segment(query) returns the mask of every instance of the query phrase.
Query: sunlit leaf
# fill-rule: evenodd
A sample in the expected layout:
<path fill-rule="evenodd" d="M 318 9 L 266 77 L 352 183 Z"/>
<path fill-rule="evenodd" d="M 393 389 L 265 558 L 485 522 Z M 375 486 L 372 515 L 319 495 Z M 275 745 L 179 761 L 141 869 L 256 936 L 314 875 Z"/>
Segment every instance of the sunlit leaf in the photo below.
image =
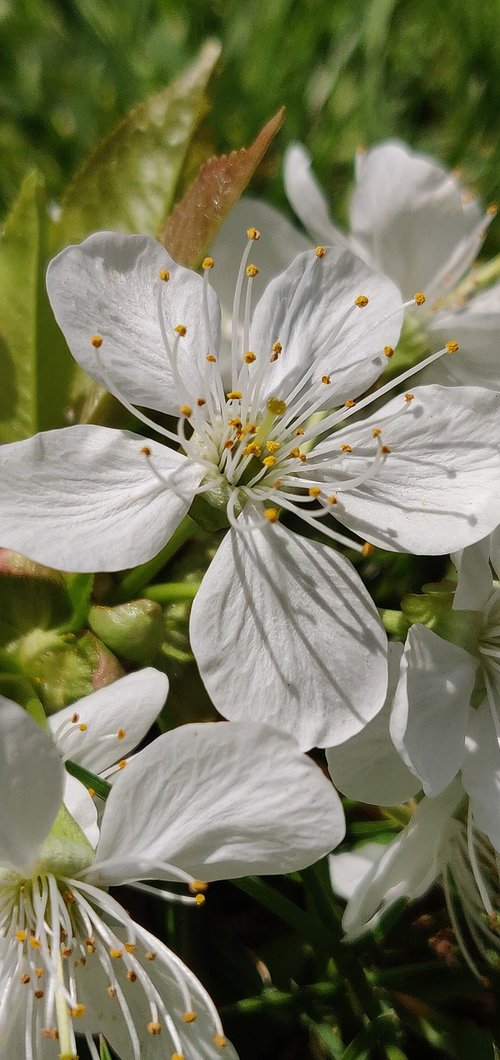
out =
<path fill-rule="evenodd" d="M 49 222 L 46 207 L 46 197 L 43 179 L 36 171 L 26 177 L 18 197 L 7 219 L 0 241 L 0 442 L 19 440 L 41 430 L 61 425 L 69 379 L 73 369 L 73 363 L 52 314 L 45 290 L 46 241 Z"/>
<path fill-rule="evenodd" d="M 277 113 L 263 128 L 250 146 L 209 160 L 202 166 L 198 175 L 170 216 L 160 238 L 169 252 L 176 261 L 189 267 L 197 267 L 204 251 L 216 234 L 225 216 L 241 195 L 283 122 L 285 111 L 282 107 Z"/>
<path fill-rule="evenodd" d="M 166 88 L 135 107 L 85 162 L 71 184 L 64 199 L 56 236 L 58 246 L 81 240 L 97 229 L 106 229 L 155 234 L 161 225 L 170 207 L 186 151 L 194 131 L 207 109 L 205 90 L 220 53 L 220 45 L 214 41 L 208 41 L 201 50 L 197 60 Z"/>

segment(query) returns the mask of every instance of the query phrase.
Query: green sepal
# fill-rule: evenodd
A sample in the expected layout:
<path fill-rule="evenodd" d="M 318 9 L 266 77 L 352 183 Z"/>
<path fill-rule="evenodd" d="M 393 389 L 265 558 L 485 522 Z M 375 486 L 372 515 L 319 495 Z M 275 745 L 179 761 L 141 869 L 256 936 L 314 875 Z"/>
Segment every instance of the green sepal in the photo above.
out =
<path fill-rule="evenodd" d="M 62 803 L 49 833 L 42 845 L 37 868 L 40 873 L 51 873 L 57 876 L 66 875 L 72 877 L 79 874 L 92 864 L 95 856 L 93 847 L 76 821 Z"/>
<path fill-rule="evenodd" d="M 456 585 L 447 579 L 439 583 L 431 583 L 424 585 L 422 594 L 406 594 L 401 603 L 402 614 L 410 626 L 415 623 L 422 624 L 444 639 L 453 643 L 474 655 L 478 655 L 478 643 L 483 624 L 483 613 L 472 610 L 452 610 Z"/>

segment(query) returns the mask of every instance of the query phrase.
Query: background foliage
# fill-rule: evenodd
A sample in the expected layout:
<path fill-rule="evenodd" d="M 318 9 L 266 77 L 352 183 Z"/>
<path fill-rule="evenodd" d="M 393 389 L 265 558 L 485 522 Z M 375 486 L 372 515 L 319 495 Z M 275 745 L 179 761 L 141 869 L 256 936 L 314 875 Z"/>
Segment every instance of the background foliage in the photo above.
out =
<path fill-rule="evenodd" d="M 2 385 L 0 419 L 15 438 L 58 423 L 62 411 L 49 403 L 62 393 L 72 370 L 43 301 L 43 272 L 55 235 L 48 230 L 42 177 L 55 208 L 77 172 L 56 244 L 80 236 L 79 200 L 92 201 L 96 168 L 79 170 L 89 155 L 132 108 L 179 76 L 210 35 L 222 43 L 222 56 L 209 93 L 213 108 L 206 115 L 199 83 L 194 90 L 201 98 L 189 109 L 188 122 L 203 122 L 189 148 L 181 190 L 207 155 L 247 145 L 283 103 L 287 108 L 287 119 L 253 180 L 253 190 L 286 209 L 281 180 L 281 153 L 288 142 L 300 138 L 312 151 L 317 174 L 344 217 L 355 147 L 395 135 L 457 167 L 487 202 L 500 196 L 500 2 L 420 0 L 271 0 L 87 0 L 0 0 L 1 107 L 0 144 L 0 213 L 6 216 L 25 176 L 33 170 L 4 233 L 0 263 L 0 355 L 12 355 L 17 367 L 15 392 Z M 334 912 L 322 868 L 271 886 L 257 881 L 214 885 L 201 918 L 173 908 L 167 914 L 167 936 L 214 994 L 243 1060 L 320 1060 L 327 1057 L 386 1057 L 390 1060 L 428 1056 L 493 1060 L 491 1035 L 498 1023 L 493 990 L 486 991 L 457 960 L 439 892 L 405 913 L 398 909 L 377 936 L 359 948 L 371 991 L 383 1000 L 383 1009 L 366 1028 L 344 985 L 350 973 L 331 934 Z M 191 544 L 168 557 L 168 585 L 143 587 L 160 569 L 147 571 L 141 584 L 123 579 L 112 598 L 108 583 L 96 581 L 93 598 L 117 604 L 143 591 L 146 599 L 161 602 L 166 637 L 152 662 L 167 669 L 173 686 L 166 726 L 211 711 L 190 668 L 189 646 L 183 633 L 191 592 L 169 604 L 169 589 L 201 573 L 214 539 L 193 534 Z M 380 604 L 387 606 L 442 572 L 405 557 L 377 557 L 364 566 L 364 577 Z M 389 841 L 402 823 L 372 809 L 346 805 L 349 843 L 371 838 Z M 91 584 L 69 583 L 74 617 L 64 625 L 72 638 L 87 621 Z M 137 173 L 136 143 L 128 134 L 104 148 L 103 165 L 119 166 L 121 150 L 127 150 L 129 170 Z M 154 172 L 157 212 L 144 227 L 155 230 L 176 186 L 172 176 L 162 199 L 161 167 Z M 131 891 L 125 903 L 161 935 L 164 931 L 164 907 L 158 902 L 136 911 Z M 170 164 L 176 178 L 185 148 L 173 143 Z M 37 350 L 51 351 L 54 369 L 41 371 Z M 500 224 L 488 236 L 488 252 L 500 251 Z M 44 693 L 49 701 L 52 671 L 44 675 Z M 110 196 L 110 209 L 131 206 Z M 40 293 L 36 304 L 25 297 L 28 290 Z M 96 406 L 86 391 L 84 397 L 96 417 Z M 332 947 L 337 949 L 337 972 L 331 962 Z M 0 643 L 12 643 L 10 626 Z"/>

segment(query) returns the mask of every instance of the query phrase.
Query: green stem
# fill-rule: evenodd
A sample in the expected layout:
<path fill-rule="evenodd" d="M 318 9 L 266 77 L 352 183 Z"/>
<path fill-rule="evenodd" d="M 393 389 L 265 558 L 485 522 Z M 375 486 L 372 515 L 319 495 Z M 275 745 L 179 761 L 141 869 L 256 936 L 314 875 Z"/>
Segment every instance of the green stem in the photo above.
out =
<path fill-rule="evenodd" d="M 371 1020 L 379 1018 L 383 1013 L 383 1006 L 363 968 L 352 951 L 343 941 L 343 933 L 340 914 L 332 892 L 325 887 L 326 866 L 320 861 L 318 864 L 302 871 L 301 875 L 311 903 L 316 909 L 321 922 L 329 932 L 329 939 L 333 956 L 338 970 L 346 978 L 357 1007 Z"/>
<path fill-rule="evenodd" d="M 279 990 L 274 987 L 265 988 L 260 995 L 242 999 L 221 1009 L 221 1015 L 225 1018 L 228 1014 L 251 1015 L 256 1013 L 299 1009 L 311 1001 L 332 1001 L 339 992 L 340 984 L 335 982 L 324 981 L 297 987 L 289 992 Z"/>
<path fill-rule="evenodd" d="M 112 595 L 111 603 L 116 604 L 124 602 L 137 597 L 157 574 L 183 546 L 186 542 L 200 534 L 199 527 L 190 517 L 186 516 L 160 552 L 149 561 L 125 573 Z"/>
<path fill-rule="evenodd" d="M 155 584 L 147 587 L 143 592 L 143 597 L 157 602 L 162 604 L 184 600 L 193 600 L 201 583 L 199 582 L 172 582 L 170 583 Z"/>

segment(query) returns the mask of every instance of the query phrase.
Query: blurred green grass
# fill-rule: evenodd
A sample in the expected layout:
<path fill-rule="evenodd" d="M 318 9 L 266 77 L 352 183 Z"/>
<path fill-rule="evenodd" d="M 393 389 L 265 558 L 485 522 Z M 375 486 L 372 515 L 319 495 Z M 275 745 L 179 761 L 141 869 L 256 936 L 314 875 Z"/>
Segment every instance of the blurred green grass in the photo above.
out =
<path fill-rule="evenodd" d="M 423 0 L 418 4 L 402 0 L 275 0 L 201 0 L 9 0 L 0 0 L 1 107 L 0 146 L 0 214 L 4 214 L 25 173 L 35 165 L 42 169 L 55 202 L 83 158 L 132 105 L 169 81 L 191 59 L 206 36 L 217 36 L 224 46 L 220 74 L 214 84 L 214 107 L 209 120 L 210 140 L 218 152 L 246 144 L 282 102 L 287 106 L 287 123 L 253 187 L 280 206 L 284 204 L 280 167 L 281 152 L 289 140 L 300 138 L 312 150 L 318 175 L 337 202 L 340 215 L 352 172 L 352 154 L 359 143 L 369 144 L 388 136 L 399 136 L 461 171 L 487 202 L 500 196 L 500 148 L 497 131 L 500 108 L 500 4 L 495 0 L 472 6 L 463 0 Z M 500 250 L 500 232 L 493 227 L 489 249 Z"/>

